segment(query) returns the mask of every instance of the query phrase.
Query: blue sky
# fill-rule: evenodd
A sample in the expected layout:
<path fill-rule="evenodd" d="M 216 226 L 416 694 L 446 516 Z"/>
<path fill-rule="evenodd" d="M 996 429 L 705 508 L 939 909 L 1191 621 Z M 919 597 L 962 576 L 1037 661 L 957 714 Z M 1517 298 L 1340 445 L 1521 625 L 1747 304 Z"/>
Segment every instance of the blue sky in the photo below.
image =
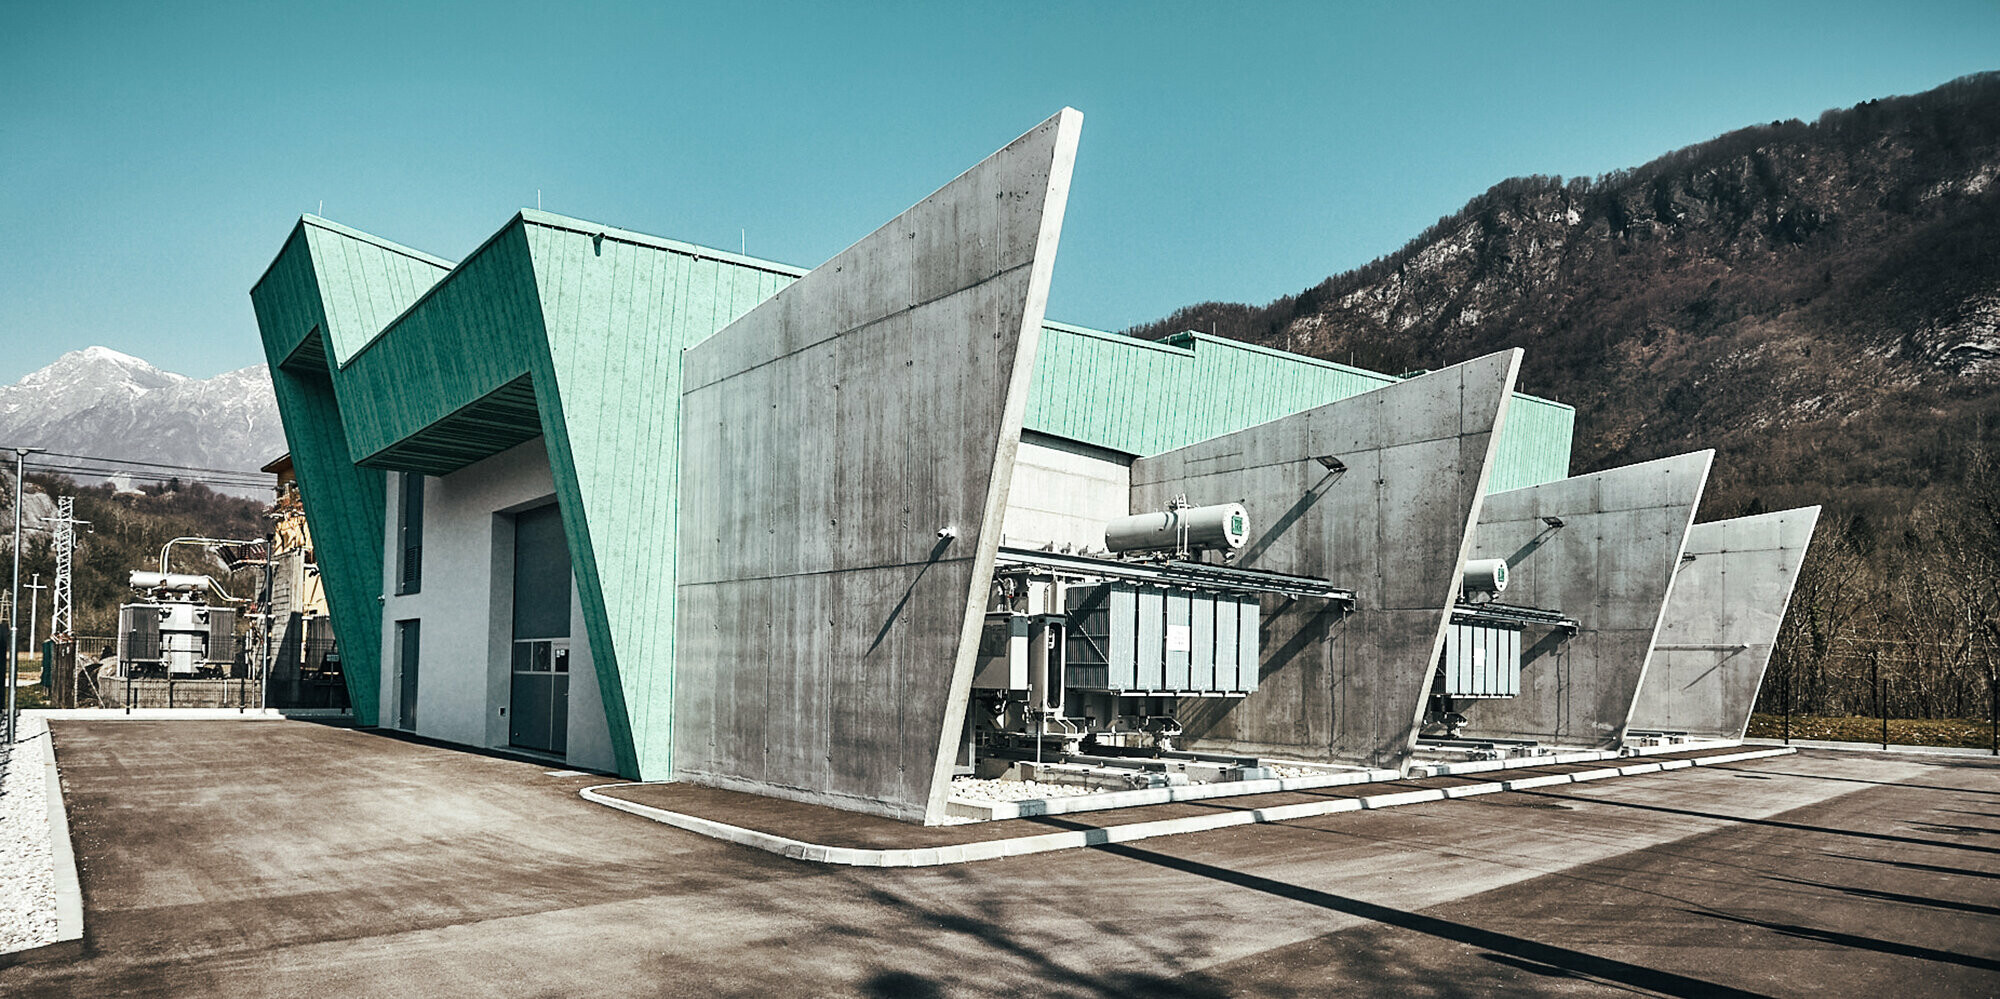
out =
<path fill-rule="evenodd" d="M 166 5 L 72 2 L 10 5 L 0 64 L 0 382 L 11 382 L 67 350 L 100 343 L 198 377 L 262 361 L 247 293 L 300 213 L 315 213 L 456 260 L 538 196 L 548 210 L 810 267 L 831 255 L 1065 104 L 1084 111 L 1085 125 L 1048 315 L 1055 319 L 1117 330 L 1208 298 L 1264 302 L 1391 251 L 1492 183 L 1516 174 L 1599 174 L 1738 127 L 1920 90 L 2000 64 L 2000 2 L 1961 3 L 732 4 L 367 3 Z"/>

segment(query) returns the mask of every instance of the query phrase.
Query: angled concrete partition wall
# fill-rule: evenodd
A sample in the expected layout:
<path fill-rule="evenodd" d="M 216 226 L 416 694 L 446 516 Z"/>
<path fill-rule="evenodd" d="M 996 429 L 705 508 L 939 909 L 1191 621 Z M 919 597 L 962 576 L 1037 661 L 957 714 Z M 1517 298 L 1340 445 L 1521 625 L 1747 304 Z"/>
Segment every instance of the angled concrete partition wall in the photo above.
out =
<path fill-rule="evenodd" d="M 1241 502 L 1251 517 L 1251 538 L 1237 565 L 1327 578 L 1356 591 L 1356 611 L 1344 618 L 1325 601 L 1265 599 L 1259 689 L 1245 699 L 1190 701 L 1181 718 L 1191 744 L 1225 750 L 1395 767 L 1411 749 L 1504 416 L 1518 371 L 1520 350 L 1509 350 L 1136 462 L 1132 470 L 1132 510 L 1161 510 L 1179 493 L 1197 504 Z M 1317 458 L 1338 459 L 1331 470 Z"/>
<path fill-rule="evenodd" d="M 1067 191 L 1082 115 L 1067 108 L 688 352 L 684 372 L 675 776 L 923 822 L 942 819 L 952 749 L 960 732 Z"/>
<path fill-rule="evenodd" d="M 1581 623 L 1580 633 L 1563 643 L 1553 634 L 1529 634 L 1522 652 L 1521 693 L 1515 698 L 1474 702 L 1467 710 L 1466 737 L 1524 739 L 1571 746 L 1614 747 L 1622 741 L 1673 584 L 1683 545 L 1706 481 L 1714 451 L 1701 451 L 1487 496 L 1474 539 L 1474 558 L 1505 558 L 1510 565 L 1510 585 L 1502 596 L 1503 603 L 1561 611 Z"/>
<path fill-rule="evenodd" d="M 1814 506 L 1692 526 L 1684 551 L 1693 559 L 1682 563 L 1633 713 L 1631 727 L 1638 730 L 1680 732 L 1707 738 L 1742 739 L 1820 511 Z"/>

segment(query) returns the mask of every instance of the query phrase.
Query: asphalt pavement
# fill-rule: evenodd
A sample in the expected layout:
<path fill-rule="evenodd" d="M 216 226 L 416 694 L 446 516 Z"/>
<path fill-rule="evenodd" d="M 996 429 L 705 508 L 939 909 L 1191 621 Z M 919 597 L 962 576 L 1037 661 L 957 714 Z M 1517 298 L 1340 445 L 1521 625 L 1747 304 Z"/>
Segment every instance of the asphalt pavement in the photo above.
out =
<path fill-rule="evenodd" d="M 581 800 L 576 791 L 606 779 L 305 722 L 53 722 L 85 897 L 85 956 L 75 960 L 0 968 L 0 995 L 454 996 L 1150 996 L 1825 995 L 2000 995 L 2000 766 L 1986 759 L 1822 752 L 932 869 L 876 870 L 817 866 L 707 839 Z"/>

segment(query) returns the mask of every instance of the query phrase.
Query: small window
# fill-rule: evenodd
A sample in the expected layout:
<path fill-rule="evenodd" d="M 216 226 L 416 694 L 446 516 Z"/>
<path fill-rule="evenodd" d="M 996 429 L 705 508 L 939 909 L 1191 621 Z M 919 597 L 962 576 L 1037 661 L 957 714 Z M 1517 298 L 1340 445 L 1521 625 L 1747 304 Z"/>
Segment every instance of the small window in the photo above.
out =
<path fill-rule="evenodd" d="M 424 482 L 424 475 L 400 472 L 399 535 L 400 559 L 397 594 L 417 594 L 421 589 Z"/>

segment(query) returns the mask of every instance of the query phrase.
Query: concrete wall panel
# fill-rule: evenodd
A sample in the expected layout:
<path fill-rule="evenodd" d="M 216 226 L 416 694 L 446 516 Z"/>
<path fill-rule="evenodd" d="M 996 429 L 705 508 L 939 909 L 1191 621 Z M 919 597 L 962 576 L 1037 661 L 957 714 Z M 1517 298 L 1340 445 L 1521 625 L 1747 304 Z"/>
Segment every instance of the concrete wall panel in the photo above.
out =
<path fill-rule="evenodd" d="M 928 822 L 941 818 L 1011 477 L 1081 116 L 1066 109 L 688 352 L 684 370 L 674 774 L 683 778 Z"/>
<path fill-rule="evenodd" d="M 1038 443 L 1024 440 L 1018 451 L 1003 529 L 1008 544 L 1038 547 L 1049 542 L 1101 549 L 1105 523 L 1127 515 L 1130 501 L 1130 460 L 1095 448 L 1054 439 L 1044 439 Z"/>
<path fill-rule="evenodd" d="M 1542 642 L 1539 632 L 1525 637 L 1520 696 L 1511 699 L 1480 701 L 1465 709 L 1467 737 L 1526 739 L 1568 746 L 1614 747 L 1622 741 L 1674 581 L 1684 541 L 1707 478 L 1713 451 L 1702 451 L 1491 495 L 1484 503 L 1474 541 L 1474 558 L 1507 558 L 1511 582 L 1501 599 L 1508 604 L 1558 610 L 1580 622 L 1580 633 L 1565 643 Z M 1553 527 L 1542 518 L 1559 518 L 1562 527 Z"/>
<path fill-rule="evenodd" d="M 1518 369 L 1520 352 L 1512 349 L 1134 463 L 1132 471 L 1132 510 L 1162 510 L 1173 496 L 1184 493 L 1196 504 L 1241 502 L 1251 517 L 1251 540 L 1237 560 L 1246 567 L 1324 577 L 1356 591 L 1357 611 L 1345 619 L 1322 601 L 1265 599 L 1259 689 L 1246 699 L 1185 701 L 1182 720 L 1192 744 L 1227 750 L 1389 766 L 1403 763 L 1410 751 L 1492 458 Z M 1335 455 L 1347 468 L 1332 473 L 1313 458 Z"/>
<path fill-rule="evenodd" d="M 1694 559 L 1681 565 L 1630 723 L 1633 729 L 1683 732 L 1702 737 L 1740 739 L 1744 734 L 1819 513 L 1819 507 L 1809 507 L 1692 526 L 1685 549 Z"/>

